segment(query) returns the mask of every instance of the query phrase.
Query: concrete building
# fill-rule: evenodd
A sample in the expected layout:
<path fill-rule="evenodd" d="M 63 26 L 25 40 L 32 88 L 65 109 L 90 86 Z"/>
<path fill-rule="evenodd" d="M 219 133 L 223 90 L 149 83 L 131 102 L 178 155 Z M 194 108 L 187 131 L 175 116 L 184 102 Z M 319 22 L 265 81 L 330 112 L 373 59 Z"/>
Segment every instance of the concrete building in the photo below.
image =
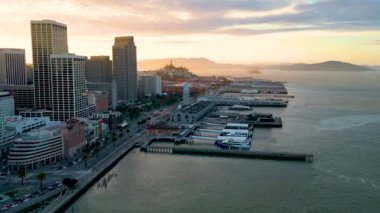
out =
<path fill-rule="evenodd" d="M 65 24 L 59 23 L 55 21 L 49 20 L 32 20 L 31 24 L 32 48 L 33 58 L 34 78 L 35 104 L 36 109 L 43 109 L 52 110 L 52 104 L 51 97 L 52 99 L 51 74 L 51 62 L 50 64 L 52 54 L 61 54 L 68 53 L 67 32 L 67 28 Z"/>
<path fill-rule="evenodd" d="M 86 80 L 92 82 L 98 82 L 111 83 L 112 81 L 112 62 L 109 57 L 110 56 L 91 56 L 86 62 Z"/>
<path fill-rule="evenodd" d="M 15 139 L 9 151 L 8 158 L 8 164 L 12 173 L 21 169 L 29 170 L 43 166 L 62 159 L 63 153 L 63 140 L 62 136 L 59 131 L 60 130 L 42 130 L 32 131 L 22 135 L 22 136 Z"/>
<path fill-rule="evenodd" d="M 31 109 L 34 108 L 34 86 L 32 85 L 0 85 L 0 91 L 6 91 L 10 93 L 10 95 L 12 95 L 14 99 L 14 108 L 18 111 L 23 111 L 21 110 L 27 108 Z"/>
<path fill-rule="evenodd" d="M 5 130 L 12 132 L 16 135 L 19 135 L 23 133 L 28 132 L 34 129 L 44 126 L 48 125 L 50 122 L 50 118 L 48 117 L 36 117 L 24 118 L 21 116 L 13 116 L 7 118 L 5 126 Z"/>
<path fill-rule="evenodd" d="M 91 114 L 91 119 L 102 119 L 102 122 L 108 125 L 109 129 L 112 130 L 116 130 L 120 125 L 123 121 L 123 117 L 121 112 L 115 111 L 109 111 L 111 112 L 95 113 L 92 116 Z"/>
<path fill-rule="evenodd" d="M 52 113 L 53 113 L 52 118 L 54 120 L 65 121 L 73 117 L 89 117 L 89 110 L 85 82 L 85 63 L 86 57 L 82 56 L 77 56 L 73 54 L 61 54 L 59 55 L 51 55 L 51 75 Z"/>
<path fill-rule="evenodd" d="M 86 125 L 82 122 L 77 119 L 73 118 L 66 121 L 66 125 L 61 129 L 61 133 L 63 137 L 64 149 L 64 150 L 63 154 L 64 158 L 70 158 L 74 156 L 76 154 L 80 154 L 80 152 L 87 142 L 86 137 L 86 129 L 85 131 Z"/>
<path fill-rule="evenodd" d="M 150 96 L 161 95 L 161 78 L 160 76 L 152 75 L 147 75 L 145 76 L 139 76 L 138 87 L 138 91 L 141 97 Z"/>
<path fill-rule="evenodd" d="M 192 105 L 181 108 L 175 111 L 171 114 L 171 120 L 172 122 L 183 123 L 192 123 L 196 122 L 202 118 L 208 113 L 215 107 L 215 104 L 211 102 L 207 102 L 202 101 L 192 104 Z"/>
<path fill-rule="evenodd" d="M 104 112 L 108 112 L 109 108 L 108 101 L 108 94 L 107 92 L 99 91 L 89 91 L 88 94 L 88 104 L 90 105 L 94 105 L 95 107 L 95 113 Z"/>
<path fill-rule="evenodd" d="M 108 104 L 111 108 L 111 109 L 115 110 L 117 105 L 117 91 L 116 82 L 114 81 L 111 83 L 93 82 L 88 82 L 87 80 L 86 85 L 88 91 L 100 91 L 107 92 L 108 94 Z"/>
<path fill-rule="evenodd" d="M 25 50 L 23 49 L 0 49 L 0 84 L 17 85 L 25 85 L 27 84 L 25 63 Z"/>
<path fill-rule="evenodd" d="M 15 105 L 13 96 L 10 95 L 9 92 L 0 92 L 0 107 L 2 110 L 2 115 L 4 116 L 8 116 L 15 115 Z"/>
<path fill-rule="evenodd" d="M 136 48 L 133 36 L 126 36 L 124 37 L 116 37 L 113 47 L 113 72 L 117 87 L 117 96 L 118 102 L 125 103 L 134 103 L 137 99 L 137 69 Z"/>
<path fill-rule="evenodd" d="M 186 81 L 183 86 L 183 103 L 182 101 L 183 106 L 188 106 L 190 103 L 190 88 L 188 83 Z"/>
<path fill-rule="evenodd" d="M 31 64 L 26 64 L 26 69 L 27 83 L 28 85 L 33 84 L 33 65 Z"/>
<path fill-rule="evenodd" d="M 86 130 L 86 135 L 87 143 L 91 145 L 92 144 L 98 141 L 102 138 L 103 131 L 102 126 L 102 119 L 95 119 L 79 118 L 80 121 L 84 123 L 86 127 L 85 132 Z"/>
<path fill-rule="evenodd" d="M 5 123 L 4 108 L 3 110 L 4 105 L 0 105 L 0 160 L 6 158 L 10 147 L 13 142 L 14 138 L 14 133 L 10 131 L 6 131 L 5 128 Z"/>

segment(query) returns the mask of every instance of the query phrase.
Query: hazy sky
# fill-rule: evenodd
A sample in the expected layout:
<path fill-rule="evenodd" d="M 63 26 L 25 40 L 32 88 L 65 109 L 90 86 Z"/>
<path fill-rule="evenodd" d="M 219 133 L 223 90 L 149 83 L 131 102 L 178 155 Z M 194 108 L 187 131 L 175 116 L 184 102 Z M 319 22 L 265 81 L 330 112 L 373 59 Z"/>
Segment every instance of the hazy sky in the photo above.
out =
<path fill-rule="evenodd" d="M 26 48 L 27 62 L 31 62 L 30 20 L 49 19 L 67 24 L 68 28 L 69 51 L 81 55 L 110 55 L 114 36 L 134 35 L 138 48 L 138 60 L 145 59 L 169 57 L 205 57 L 219 62 L 242 63 L 267 62 L 317 62 L 327 60 L 340 60 L 361 64 L 380 64 L 380 0 L 146 0 L 0 0 L 0 48 Z"/>

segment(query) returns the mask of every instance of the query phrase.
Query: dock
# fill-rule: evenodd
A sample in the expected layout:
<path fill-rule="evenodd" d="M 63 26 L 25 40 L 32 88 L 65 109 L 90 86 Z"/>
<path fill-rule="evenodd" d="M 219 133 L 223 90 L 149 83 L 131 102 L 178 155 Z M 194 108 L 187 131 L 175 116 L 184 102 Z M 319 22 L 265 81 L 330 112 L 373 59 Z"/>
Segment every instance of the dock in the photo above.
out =
<path fill-rule="evenodd" d="M 246 151 L 232 150 L 213 149 L 193 148 L 168 147 L 161 147 L 145 145 L 140 148 L 140 151 L 151 153 L 165 153 L 169 154 L 190 155 L 210 156 L 227 157 L 241 158 L 254 159 L 279 160 L 295 161 L 306 162 L 313 162 L 313 154 L 299 153 L 273 152 Z"/>

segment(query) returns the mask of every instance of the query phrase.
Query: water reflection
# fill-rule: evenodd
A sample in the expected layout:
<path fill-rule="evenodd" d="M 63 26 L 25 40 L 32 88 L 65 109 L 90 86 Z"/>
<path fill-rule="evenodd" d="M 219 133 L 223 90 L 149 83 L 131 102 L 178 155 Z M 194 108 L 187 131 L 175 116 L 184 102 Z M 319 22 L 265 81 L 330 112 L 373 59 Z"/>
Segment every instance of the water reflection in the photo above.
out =
<path fill-rule="evenodd" d="M 109 173 L 108 175 L 104 177 L 101 181 L 98 182 L 97 187 L 99 189 L 103 188 L 106 189 L 108 184 L 113 178 L 117 178 L 117 173 Z"/>

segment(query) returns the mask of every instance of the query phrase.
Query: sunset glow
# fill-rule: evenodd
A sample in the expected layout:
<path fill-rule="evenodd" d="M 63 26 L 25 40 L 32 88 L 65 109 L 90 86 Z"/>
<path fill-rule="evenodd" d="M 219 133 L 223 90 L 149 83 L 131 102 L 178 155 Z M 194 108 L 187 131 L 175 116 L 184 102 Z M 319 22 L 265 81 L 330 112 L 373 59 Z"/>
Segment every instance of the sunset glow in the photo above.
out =
<path fill-rule="evenodd" d="M 353 63 L 374 65 L 379 64 L 380 46 L 380 25 L 379 4 L 372 0 L 358 1 L 331 0 L 311 1 L 290 0 L 282 1 L 273 0 L 265 1 L 171 1 L 155 0 L 150 2 L 131 0 L 68 0 L 64 1 L 52 0 L 12 0 L 0 2 L 1 47 L 26 48 L 27 63 L 31 61 L 30 20 L 52 19 L 68 25 L 69 51 L 88 56 L 93 55 L 111 55 L 112 42 L 115 36 L 134 35 L 138 49 L 138 60 L 155 58 L 178 57 L 204 57 L 220 62 L 238 63 L 297 62 L 317 62 L 327 60 L 339 60 Z"/>

